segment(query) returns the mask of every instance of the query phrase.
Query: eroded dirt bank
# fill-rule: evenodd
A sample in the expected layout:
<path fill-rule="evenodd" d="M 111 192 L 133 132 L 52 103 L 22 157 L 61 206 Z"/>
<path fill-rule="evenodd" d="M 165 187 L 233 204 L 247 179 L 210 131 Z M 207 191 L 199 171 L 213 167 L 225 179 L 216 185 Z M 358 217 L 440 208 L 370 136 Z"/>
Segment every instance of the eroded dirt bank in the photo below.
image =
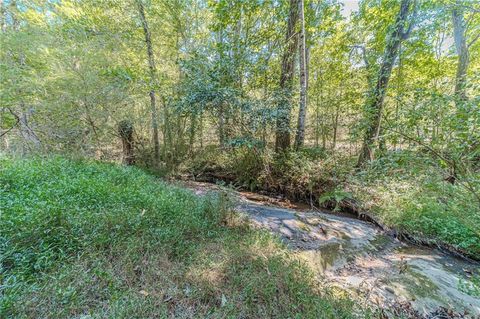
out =
<path fill-rule="evenodd" d="M 436 250 L 421 248 L 404 243 L 388 235 L 374 224 L 344 216 L 334 215 L 326 211 L 311 210 L 306 206 L 292 205 L 267 196 L 238 192 L 229 190 L 230 195 L 234 199 L 237 211 L 247 216 L 254 225 L 267 229 L 279 235 L 290 248 L 314 270 L 323 284 L 348 290 L 356 300 L 386 309 L 401 305 L 419 316 L 443 318 L 463 317 L 468 318 L 480 318 L 480 299 L 464 292 L 460 287 L 479 267 L 478 263 L 459 259 Z M 190 182 L 183 184 L 199 195 L 212 191 L 221 191 L 218 186 L 206 183 Z"/>

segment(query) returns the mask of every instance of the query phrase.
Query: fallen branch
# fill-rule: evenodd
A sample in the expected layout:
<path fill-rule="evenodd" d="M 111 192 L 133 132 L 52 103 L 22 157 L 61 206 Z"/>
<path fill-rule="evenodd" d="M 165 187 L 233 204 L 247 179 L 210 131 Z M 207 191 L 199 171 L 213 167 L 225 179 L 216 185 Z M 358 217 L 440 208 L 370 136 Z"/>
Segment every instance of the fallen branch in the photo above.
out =
<path fill-rule="evenodd" d="M 18 125 L 20 120 L 19 121 L 18 117 L 14 125 L 8 129 L 4 132 L 0 134 L 0 138 L 6 135 L 7 134 L 14 128 Z"/>

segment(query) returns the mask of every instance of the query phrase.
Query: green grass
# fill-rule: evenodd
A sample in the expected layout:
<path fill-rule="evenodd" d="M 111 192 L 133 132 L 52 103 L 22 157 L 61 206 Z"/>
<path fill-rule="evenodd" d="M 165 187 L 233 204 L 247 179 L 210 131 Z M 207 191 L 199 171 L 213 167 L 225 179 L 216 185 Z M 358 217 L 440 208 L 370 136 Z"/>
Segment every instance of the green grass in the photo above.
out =
<path fill-rule="evenodd" d="M 208 318 L 346 318 L 365 315 L 340 293 L 333 292 L 320 286 L 306 266 L 289 256 L 285 247 L 269 234 L 249 228 L 229 211 L 227 200 L 223 196 L 197 197 L 188 191 L 167 185 L 138 169 L 94 162 L 73 161 L 58 157 L 28 159 L 0 158 L 0 261 L 1 265 L 0 318 Z"/>
<path fill-rule="evenodd" d="M 350 178 L 347 185 L 354 197 L 361 199 L 368 209 L 386 225 L 434 243 L 441 243 L 451 246 L 469 256 L 480 260 L 480 203 L 475 195 L 464 186 L 465 180 L 461 180 L 454 185 L 444 181 L 445 173 L 435 162 L 420 153 L 401 152 L 390 154 L 374 162 L 364 171 Z M 468 177 L 470 185 L 480 194 L 480 175 L 473 173 Z"/>

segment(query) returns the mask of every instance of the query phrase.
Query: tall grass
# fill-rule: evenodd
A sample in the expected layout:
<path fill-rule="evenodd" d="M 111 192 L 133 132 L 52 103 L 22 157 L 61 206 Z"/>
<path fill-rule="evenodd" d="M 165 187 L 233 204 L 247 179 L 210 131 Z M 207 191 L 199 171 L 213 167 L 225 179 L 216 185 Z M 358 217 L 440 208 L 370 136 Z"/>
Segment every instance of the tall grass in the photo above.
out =
<path fill-rule="evenodd" d="M 1 286 L 0 317 L 5 318 L 216 318 L 236 317 L 261 318 L 345 318 L 366 315 L 358 310 L 354 312 L 351 301 L 320 286 L 306 267 L 288 255 L 286 249 L 268 233 L 250 229 L 230 212 L 227 200 L 221 196 L 196 197 L 188 191 L 170 186 L 136 168 L 82 161 L 73 161 L 58 157 L 54 158 L 15 159 L 0 158 L 0 244 Z"/>

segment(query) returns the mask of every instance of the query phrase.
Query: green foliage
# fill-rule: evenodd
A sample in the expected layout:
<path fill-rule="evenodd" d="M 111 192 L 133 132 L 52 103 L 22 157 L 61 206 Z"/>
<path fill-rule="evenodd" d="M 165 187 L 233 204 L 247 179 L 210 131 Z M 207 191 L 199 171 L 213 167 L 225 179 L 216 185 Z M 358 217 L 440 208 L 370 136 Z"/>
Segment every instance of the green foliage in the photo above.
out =
<path fill-rule="evenodd" d="M 365 204 L 366 208 L 371 210 L 387 225 L 421 238 L 429 240 L 433 243 L 440 243 L 448 245 L 466 254 L 476 258 L 480 255 L 480 218 L 479 211 L 480 203 L 475 193 L 469 188 L 465 188 L 465 181 L 459 180 L 454 186 L 444 180 L 445 171 L 428 156 L 421 153 L 401 152 L 394 152 L 374 162 L 363 172 L 349 179 L 349 184 L 354 197 L 361 199 Z M 479 183 L 478 174 L 469 177 L 469 184 L 478 191 Z"/>
<path fill-rule="evenodd" d="M 459 286 L 460 290 L 472 296 L 479 297 L 480 297 L 480 274 L 476 273 L 477 274 L 473 274 L 473 276 L 467 280 L 462 280 L 459 282 Z"/>
<path fill-rule="evenodd" d="M 0 223 L 1 232 L 0 247 L 2 279 L 0 313 L 3 318 L 29 318 L 36 317 L 61 318 L 87 315 L 96 318 L 145 318 L 174 316 L 203 317 L 219 317 L 336 318 L 351 318 L 352 303 L 348 300 L 318 289 L 318 284 L 306 267 L 287 255 L 279 242 L 266 233 L 249 229 L 228 212 L 228 205 L 223 196 L 196 197 L 191 192 L 167 185 L 135 168 L 95 162 L 73 161 L 58 157 L 29 159 L 1 158 L 0 193 L 2 200 Z"/>
<path fill-rule="evenodd" d="M 342 201 L 346 199 L 351 199 L 353 198 L 352 194 L 341 189 L 337 189 L 325 193 L 319 197 L 318 202 L 322 207 L 330 202 L 333 202 L 335 206 L 333 211 L 339 211 L 339 207 L 338 204 Z"/>
<path fill-rule="evenodd" d="M 299 150 L 307 159 L 312 161 L 326 159 L 328 155 L 326 150 L 324 148 L 320 147 L 304 147 Z"/>
<path fill-rule="evenodd" d="M 291 199 L 302 200 L 309 200 L 328 190 L 332 187 L 330 171 L 324 169 L 325 162 L 317 160 L 326 155 L 322 149 L 303 149 L 299 152 L 288 152 L 281 154 L 276 154 L 268 149 L 251 147 L 247 144 L 235 148 L 228 151 L 212 148 L 205 150 L 186 163 L 184 169 L 196 176 L 200 177 L 211 174 L 212 180 L 226 181 L 241 188 L 253 191 L 263 191 L 284 195 Z"/>
<path fill-rule="evenodd" d="M 12 114 L 5 113 L 0 119 L 0 128 L 5 129 L 9 129 L 13 127 L 16 123 L 17 122 L 15 118 Z"/>
<path fill-rule="evenodd" d="M 81 255 L 83 251 L 95 244 L 99 250 L 114 245 L 131 236 L 138 236 L 147 240 L 155 238 L 171 248 L 172 253 L 183 255 L 182 247 L 188 242 L 207 237 L 213 226 L 219 223 L 223 210 L 213 201 L 199 200 L 187 192 L 166 187 L 149 176 L 134 168 L 118 168 L 113 165 L 92 163 L 72 162 L 61 158 L 41 160 L 16 160 L 2 159 L 2 167 L 0 176 L 2 201 L 2 247 L 6 248 L 2 254 L 2 263 L 5 269 L 18 277 L 27 279 L 37 272 L 48 271 L 52 265 L 72 257 Z M 168 200 L 175 196 L 175 201 Z"/>

